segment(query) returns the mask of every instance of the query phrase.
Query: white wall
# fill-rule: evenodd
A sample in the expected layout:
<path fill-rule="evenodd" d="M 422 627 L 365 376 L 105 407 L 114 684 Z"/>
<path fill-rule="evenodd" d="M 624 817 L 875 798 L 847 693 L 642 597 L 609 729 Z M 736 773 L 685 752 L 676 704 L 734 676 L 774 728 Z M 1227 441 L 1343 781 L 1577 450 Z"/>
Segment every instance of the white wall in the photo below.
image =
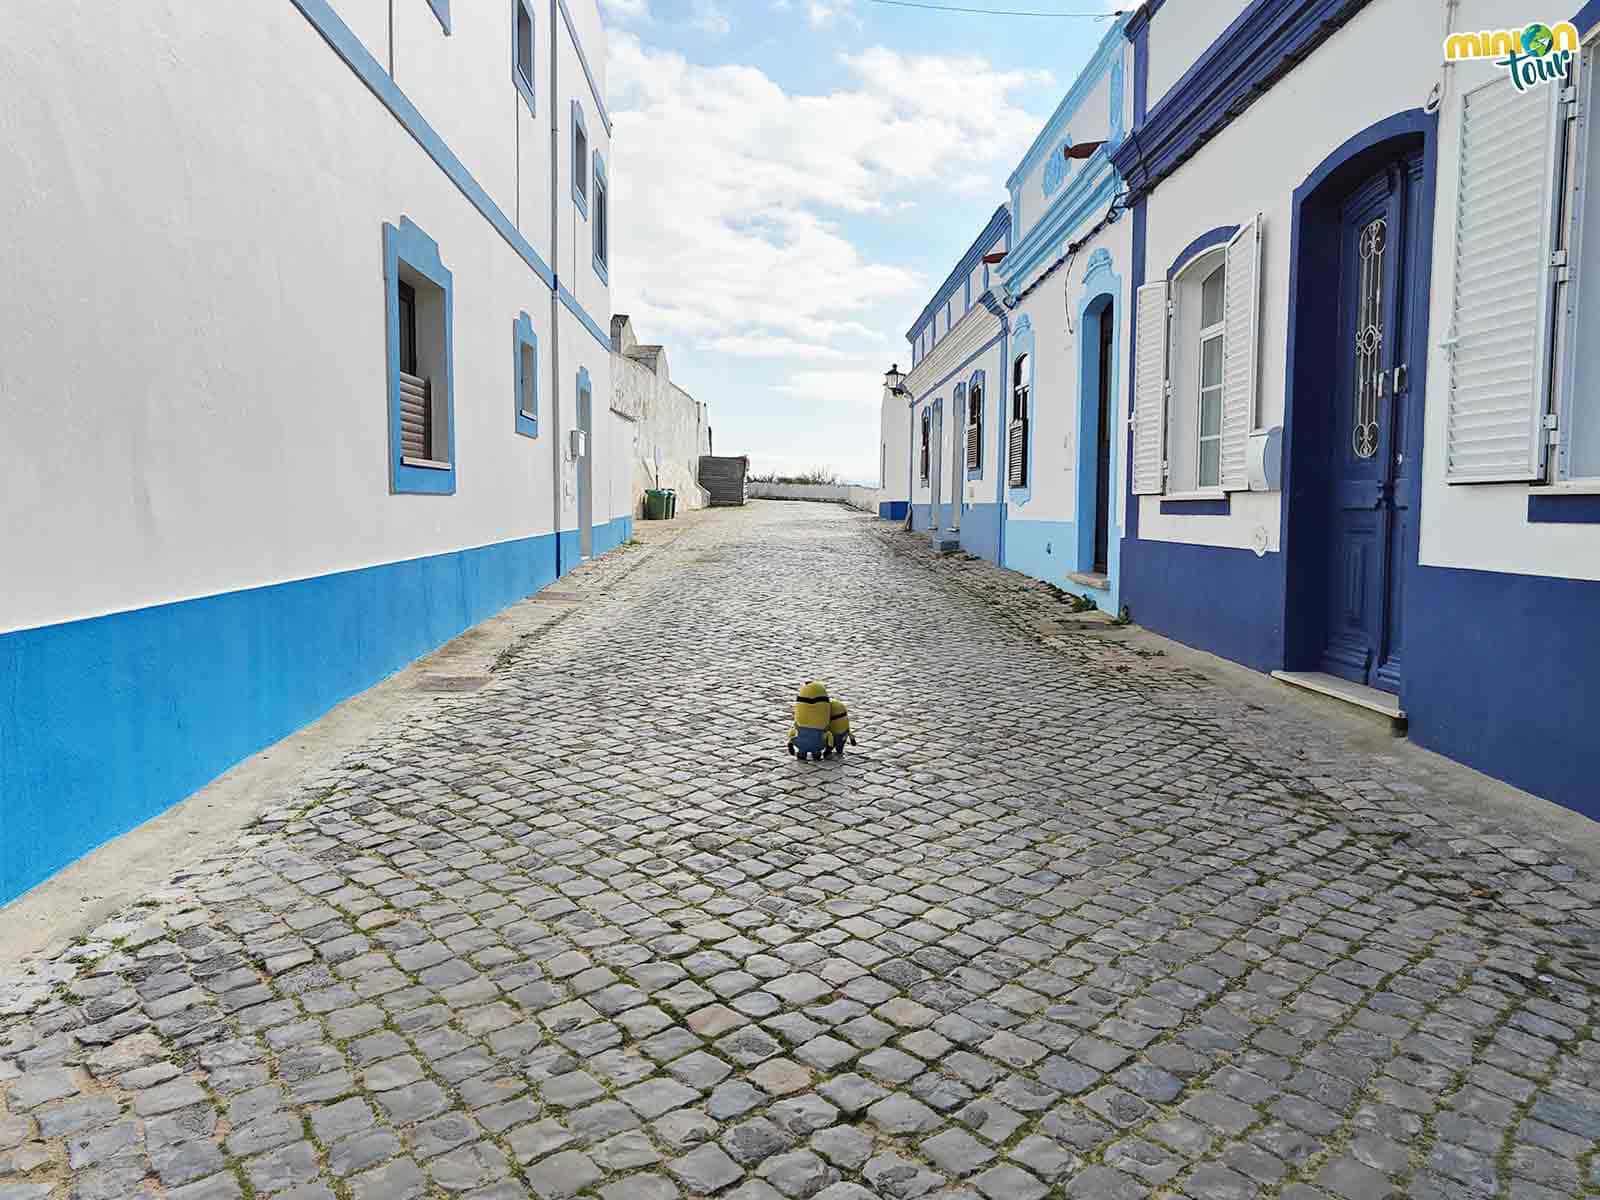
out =
<path fill-rule="evenodd" d="M 1180 252 L 1198 236 L 1216 227 L 1244 224 L 1259 211 L 1263 214 L 1262 289 L 1260 305 L 1258 410 L 1262 427 L 1282 424 L 1284 409 L 1292 193 L 1318 165 L 1351 136 L 1386 117 L 1420 105 L 1439 74 L 1437 47 L 1443 43 L 1439 9 L 1398 1 L 1370 4 L 1160 185 L 1148 199 L 1146 281 L 1162 279 Z M 1229 516 L 1162 515 L 1159 496 L 1140 496 L 1139 534 L 1141 538 L 1250 549 L 1258 529 L 1264 529 L 1269 552 L 1279 549 L 1280 493 L 1234 492 Z M 1152 39 L 1166 20 L 1207 7 L 1170 3 L 1151 22 Z M 1162 39 L 1184 40 L 1164 30 Z"/>
<path fill-rule="evenodd" d="M 910 414 L 906 397 L 890 393 L 884 388 L 880 406 L 880 444 L 879 449 L 881 472 L 879 483 L 883 499 L 887 501 L 903 501 L 909 498 L 908 475 L 907 465 L 910 453 L 911 425 Z"/>
<path fill-rule="evenodd" d="M 1162 7 L 1149 24 L 1147 72 L 1147 111 L 1153 111 L 1168 91 L 1207 49 L 1248 6 L 1243 0 L 1205 0 L 1199 4 L 1192 0 L 1176 0 Z M 1436 11 L 1438 5 L 1428 5 L 1415 0 L 1403 0 L 1406 4 L 1419 10 Z M 1413 54 L 1428 56 L 1435 54 L 1435 46 L 1411 46 Z"/>
<path fill-rule="evenodd" d="M 1030 229 L 1042 219 L 1062 193 L 1084 169 L 1085 161 L 1075 160 L 1067 163 L 1067 173 L 1061 188 L 1048 197 L 1044 194 L 1043 183 L 1047 166 L 1057 155 L 1060 141 L 1068 136 L 1075 143 L 1105 140 L 1110 128 L 1110 86 L 1108 73 L 1102 75 L 1086 92 L 1059 131 L 1053 133 L 1044 151 L 1031 166 L 1018 191 L 1018 205 L 1013 211 L 1013 244 L 1021 241 Z M 1124 92 L 1131 91 L 1131 85 L 1127 85 Z"/>
<path fill-rule="evenodd" d="M 0 193 L 6 285 L 0 296 L 8 349 L 0 358 L 0 469 L 7 478 L 3 553 L 18 569 L 0 592 L 0 629 L 18 628 L 551 532 L 553 411 L 559 394 L 561 437 L 573 426 L 576 367 L 589 367 L 600 417 L 610 390 L 609 353 L 564 310 L 553 335 L 549 290 L 292 5 L 104 5 L 64 0 L 22 40 L 0 43 L 0 91 L 8 96 L 8 183 Z M 454 279 L 454 406 L 458 492 L 453 496 L 390 495 L 382 226 L 406 216 L 434 238 Z M 499 80 L 500 163 L 515 163 L 508 30 L 491 35 L 461 3 L 456 36 L 445 39 L 426 4 L 415 4 L 421 23 L 397 29 L 397 58 L 428 40 L 466 73 Z M 541 438 L 514 436 L 512 322 L 526 310 L 541 340 Z M 481 95 L 465 84 L 460 97 L 434 92 L 422 112 L 440 131 L 470 120 Z M 514 170 L 494 171 L 485 139 L 469 135 L 458 151 L 494 196 Z M 596 461 L 596 521 L 611 516 L 605 463 Z M 378 36 L 372 5 L 346 0 L 364 38 Z M 606 291 L 589 288 L 590 312 L 607 320 Z M 577 523 L 570 462 L 563 526 Z M 468 50 L 490 54 L 488 68 L 464 61 Z M 553 378 L 552 347 L 561 339 L 561 378 Z"/>
<path fill-rule="evenodd" d="M 667 354 L 658 346 L 640 347 L 628 319 L 620 315 L 613 319 L 612 385 L 611 406 L 629 418 L 632 432 L 627 454 L 621 461 L 631 463 L 625 510 L 640 515 L 644 490 L 657 487 L 676 490 L 679 509 L 701 508 L 708 503 L 708 496 L 698 483 L 699 457 L 711 453 L 708 408 L 671 382 Z M 655 460 L 658 449 L 662 455 L 659 468 Z"/>
<path fill-rule="evenodd" d="M 1115 312 L 1120 315 L 1113 352 L 1113 457 L 1126 458 L 1126 350 L 1131 318 L 1129 287 L 1132 221 L 1124 219 L 1107 227 L 1086 244 L 1067 269 L 1058 270 L 1012 311 L 1012 329 L 1027 314 L 1034 332 L 1035 353 L 1032 401 L 1032 460 L 1029 470 L 1029 495 L 1025 504 L 1014 503 L 1007 488 L 1008 518 L 1014 520 L 1074 522 L 1078 519 L 1078 461 L 1081 445 L 1082 406 L 1080 394 L 1084 325 L 1079 309 L 1087 293 L 1098 294 L 1105 284 L 1115 283 Z M 1084 283 L 1088 263 L 1099 248 L 1111 253 L 1113 279 L 1097 272 L 1092 285 Z M 1012 363 L 1006 363 L 1002 377 L 1008 414 Z M 1117 487 L 1112 500 L 1117 505 L 1115 528 L 1121 528 L 1124 506 Z M 1018 351 L 1014 340 L 1009 351 L 1013 363 Z"/>

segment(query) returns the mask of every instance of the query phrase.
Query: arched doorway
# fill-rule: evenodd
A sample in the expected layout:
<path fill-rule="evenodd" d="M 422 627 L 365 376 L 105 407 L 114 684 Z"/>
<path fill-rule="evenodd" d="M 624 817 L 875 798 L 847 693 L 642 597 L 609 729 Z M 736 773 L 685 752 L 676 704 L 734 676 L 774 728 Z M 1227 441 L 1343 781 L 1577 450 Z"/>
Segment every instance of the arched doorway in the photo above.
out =
<path fill-rule="evenodd" d="M 1404 679 L 1407 628 L 1405 601 L 1418 560 L 1422 411 L 1426 358 L 1434 180 L 1434 118 L 1418 110 L 1391 118 L 1354 137 L 1326 160 L 1296 192 L 1292 265 L 1283 543 L 1287 557 L 1286 666 L 1321 672 L 1399 695 Z"/>

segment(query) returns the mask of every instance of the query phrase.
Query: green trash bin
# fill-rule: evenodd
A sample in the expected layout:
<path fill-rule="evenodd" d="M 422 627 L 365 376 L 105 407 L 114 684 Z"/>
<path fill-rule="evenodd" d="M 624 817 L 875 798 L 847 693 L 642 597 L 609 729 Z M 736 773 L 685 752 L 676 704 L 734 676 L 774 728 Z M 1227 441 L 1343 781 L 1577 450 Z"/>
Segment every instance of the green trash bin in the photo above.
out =
<path fill-rule="evenodd" d="M 647 489 L 645 493 L 644 516 L 645 520 L 661 520 L 666 518 L 669 493 L 658 489 Z"/>
<path fill-rule="evenodd" d="M 676 507 L 676 491 L 668 488 L 665 492 L 666 496 L 666 515 L 667 519 L 675 519 Z"/>

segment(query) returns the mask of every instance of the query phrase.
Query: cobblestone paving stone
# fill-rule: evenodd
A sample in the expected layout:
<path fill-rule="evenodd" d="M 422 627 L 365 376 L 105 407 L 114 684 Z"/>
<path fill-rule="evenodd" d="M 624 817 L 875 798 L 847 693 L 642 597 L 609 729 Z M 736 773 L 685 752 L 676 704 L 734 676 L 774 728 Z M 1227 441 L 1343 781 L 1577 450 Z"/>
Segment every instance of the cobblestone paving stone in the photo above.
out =
<path fill-rule="evenodd" d="M 590 564 L 557 588 L 584 598 L 506 655 L 483 690 L 428 698 L 421 718 L 395 722 L 229 845 L 88 935 L 55 962 L 0 968 L 0 1200 L 498 1197 L 973 1200 L 1569 1198 L 1600 1195 L 1600 888 L 1553 845 L 1487 824 L 1430 796 L 1396 759 L 1355 751 L 1300 710 L 1261 711 L 1196 673 L 1112 639 L 1038 633 L 1061 608 L 1046 589 L 982 564 L 930 555 L 914 537 L 833 507 L 765 504 L 702 516 L 673 540 Z M 799 764 L 782 751 L 795 684 L 818 674 L 852 705 L 861 744 L 845 761 Z"/>

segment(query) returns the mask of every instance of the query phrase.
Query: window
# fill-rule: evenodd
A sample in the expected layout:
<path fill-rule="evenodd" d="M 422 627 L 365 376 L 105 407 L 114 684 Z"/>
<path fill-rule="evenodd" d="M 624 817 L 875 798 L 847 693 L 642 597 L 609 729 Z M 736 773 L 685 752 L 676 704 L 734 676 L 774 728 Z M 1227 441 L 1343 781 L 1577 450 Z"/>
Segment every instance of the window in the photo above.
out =
<path fill-rule="evenodd" d="M 1014 488 L 1026 487 L 1028 476 L 1028 440 L 1029 404 L 1031 388 L 1031 353 L 1022 353 L 1013 362 L 1010 416 L 1007 433 L 1007 485 Z"/>
<path fill-rule="evenodd" d="M 921 414 L 920 435 L 920 480 L 925 483 L 929 480 L 930 468 L 930 411 L 925 408 Z"/>
<path fill-rule="evenodd" d="M 1600 144 L 1595 143 L 1594 49 L 1592 45 L 1573 58 L 1572 103 L 1565 101 L 1570 89 L 1559 82 L 1520 90 L 1504 75 L 1462 93 L 1450 323 L 1443 342 L 1450 358 L 1444 455 L 1446 481 L 1452 484 L 1518 482 L 1579 484 L 1589 491 L 1600 483 L 1600 367 L 1592 350 L 1600 325 L 1600 238 Z M 1555 162 L 1558 187 L 1542 169 L 1506 172 L 1512 156 L 1531 165 Z M 1577 36 L 1569 25 L 1556 27 L 1559 47 Z"/>
<path fill-rule="evenodd" d="M 1198 407 L 1198 449 L 1197 482 L 1203 488 L 1220 486 L 1220 470 L 1223 356 L 1225 332 L 1224 315 L 1224 290 L 1225 264 L 1218 263 L 1203 280 L 1200 287 Z"/>
<path fill-rule="evenodd" d="M 388 382 L 391 491 L 450 495 L 455 489 L 453 409 L 452 304 L 453 275 L 442 264 L 436 243 L 411 221 L 403 218 L 399 226 L 384 225 L 384 238 L 389 357 Z"/>
<path fill-rule="evenodd" d="M 530 6 L 531 0 L 513 0 L 514 16 L 513 61 L 513 81 L 532 115 L 537 110 L 534 92 L 535 73 L 534 64 L 534 23 Z"/>
<path fill-rule="evenodd" d="M 1259 215 L 1244 226 L 1217 231 L 1172 268 L 1168 279 L 1141 286 L 1137 296 L 1133 476 L 1134 493 L 1210 497 L 1248 487 L 1245 463 L 1248 435 L 1255 422 L 1255 391 L 1261 234 Z"/>
<path fill-rule="evenodd" d="M 588 213 L 588 187 L 589 153 L 587 136 L 582 107 L 575 99 L 572 104 L 573 139 L 572 150 L 572 188 L 574 201 L 580 213 L 587 219 Z"/>
<path fill-rule="evenodd" d="M 516 433 L 532 438 L 538 437 L 538 341 L 529 313 L 521 312 L 513 325 L 514 375 L 514 428 Z"/>
<path fill-rule="evenodd" d="M 593 162 L 593 258 L 595 271 L 603 282 L 608 282 L 608 187 L 603 158 L 596 152 Z"/>
<path fill-rule="evenodd" d="M 965 458 L 969 476 L 980 476 L 982 465 L 984 383 L 983 372 L 977 372 L 969 382 L 967 400 L 966 449 Z"/>

